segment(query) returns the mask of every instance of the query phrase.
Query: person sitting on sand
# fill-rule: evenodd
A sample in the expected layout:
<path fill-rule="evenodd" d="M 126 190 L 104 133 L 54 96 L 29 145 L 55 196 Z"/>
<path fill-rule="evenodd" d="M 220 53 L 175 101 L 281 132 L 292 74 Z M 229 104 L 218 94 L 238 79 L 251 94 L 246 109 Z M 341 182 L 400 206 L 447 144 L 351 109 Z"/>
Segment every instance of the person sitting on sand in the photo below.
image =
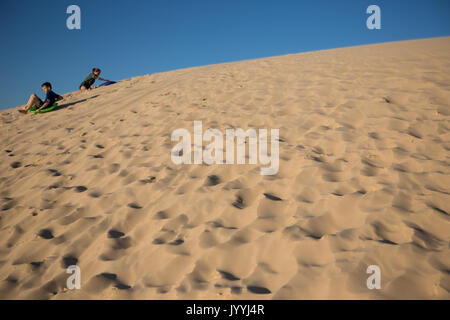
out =
<path fill-rule="evenodd" d="M 36 112 L 39 112 L 41 110 L 54 105 L 56 101 L 59 101 L 63 99 L 63 97 L 59 95 L 52 91 L 52 87 L 51 83 L 47 82 L 46 82 L 41 85 L 41 86 L 45 93 L 46 93 L 46 97 L 44 101 L 41 100 L 36 94 L 32 94 L 29 99 L 28 103 L 22 108 L 21 107 L 18 111 L 22 113 L 27 113 L 30 108 L 34 105 L 38 106 Z"/>
<path fill-rule="evenodd" d="M 82 91 L 97 88 L 94 86 L 92 86 L 94 83 L 96 79 L 103 81 L 109 82 L 110 80 L 103 79 L 99 77 L 101 70 L 98 68 L 93 68 L 92 71 L 85 79 L 80 85 L 79 89 Z"/>

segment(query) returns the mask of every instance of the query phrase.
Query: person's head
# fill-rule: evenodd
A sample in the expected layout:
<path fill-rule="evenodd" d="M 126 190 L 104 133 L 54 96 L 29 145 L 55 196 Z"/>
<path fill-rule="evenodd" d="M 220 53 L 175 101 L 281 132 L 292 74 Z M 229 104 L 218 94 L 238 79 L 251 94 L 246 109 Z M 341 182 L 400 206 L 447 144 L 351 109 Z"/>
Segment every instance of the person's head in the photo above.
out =
<path fill-rule="evenodd" d="M 41 85 L 41 86 L 45 93 L 46 91 L 46 93 L 52 90 L 52 86 L 51 83 L 47 82 L 46 82 Z"/>
<path fill-rule="evenodd" d="M 100 76 L 101 70 L 98 68 L 93 68 L 92 71 L 92 73 L 98 76 L 99 74 Z"/>

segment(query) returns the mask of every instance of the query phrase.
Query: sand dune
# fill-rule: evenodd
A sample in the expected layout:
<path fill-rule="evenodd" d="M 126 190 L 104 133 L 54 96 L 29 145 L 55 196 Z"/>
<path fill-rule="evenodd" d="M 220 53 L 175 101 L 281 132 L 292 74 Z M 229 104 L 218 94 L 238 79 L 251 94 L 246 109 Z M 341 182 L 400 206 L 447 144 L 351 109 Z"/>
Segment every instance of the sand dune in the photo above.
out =
<path fill-rule="evenodd" d="M 66 94 L 62 110 L 40 115 L 21 115 L 13 109 L 0 112 L 0 299 L 347 299 L 450 299 L 450 157 L 450 37 L 328 50 L 186 69 L 138 77 L 85 93 Z M 260 165 L 175 165 L 171 160 L 171 134 L 177 127 L 192 130 L 193 120 L 202 120 L 204 128 L 280 128 L 280 166 L 276 176 L 262 176 L 259 171 Z M 81 290 L 68 290 L 66 267 L 75 263 L 81 268 Z M 381 290 L 369 290 L 366 285 L 368 265 L 378 265 L 381 270 Z"/>

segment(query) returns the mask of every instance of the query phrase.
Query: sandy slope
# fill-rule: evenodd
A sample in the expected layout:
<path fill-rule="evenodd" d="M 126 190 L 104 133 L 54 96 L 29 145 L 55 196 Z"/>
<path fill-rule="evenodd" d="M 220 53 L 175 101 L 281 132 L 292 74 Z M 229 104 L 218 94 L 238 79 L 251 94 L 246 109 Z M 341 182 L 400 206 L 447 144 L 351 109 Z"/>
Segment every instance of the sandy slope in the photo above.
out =
<path fill-rule="evenodd" d="M 317 298 L 450 298 L 450 180 L 449 176 L 450 124 L 450 37 L 329 50 L 187 69 L 139 77 L 87 93 L 66 95 L 64 110 L 42 115 L 19 115 L 14 109 L 0 112 L 0 298 L 70 299 L 75 298 L 139 298 L 162 299 L 195 298 L 229 299 L 254 298 L 294 299 Z M 183 127 L 192 132 L 193 120 L 202 120 L 204 128 L 280 128 L 280 169 L 276 177 L 259 175 L 259 165 L 174 165 L 170 159 L 172 130 Z M 75 263 L 81 267 L 82 290 L 67 291 L 65 266 Z M 374 264 L 380 266 L 382 273 L 382 290 L 368 290 L 366 268 Z M 281 201 L 272 200 L 263 193 L 280 197 Z M 239 196 L 242 202 L 238 207 L 232 205 Z"/>

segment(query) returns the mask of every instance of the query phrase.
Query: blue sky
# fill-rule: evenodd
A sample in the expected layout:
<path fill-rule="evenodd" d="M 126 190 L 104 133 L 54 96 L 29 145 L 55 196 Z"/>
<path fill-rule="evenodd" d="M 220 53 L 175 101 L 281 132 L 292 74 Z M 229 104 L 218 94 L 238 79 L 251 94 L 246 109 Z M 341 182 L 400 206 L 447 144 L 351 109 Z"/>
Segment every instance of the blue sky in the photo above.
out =
<path fill-rule="evenodd" d="M 259 0 L 140 0 L 91 0 L 87 1 L 43 0 L 1 0 L 0 5 L 0 37 L 1 41 L 0 62 L 0 109 L 24 104 L 31 93 L 43 96 L 40 84 L 46 81 L 52 82 L 55 92 L 62 94 L 77 90 L 79 85 L 94 66 L 103 69 L 102 76 L 112 80 L 128 79 L 134 76 L 196 66 L 347 46 L 450 35 L 450 0 L 444 0 L 275 0 L 271 1 Z M 367 30 L 365 9 L 373 3 L 381 8 L 382 30 Z M 66 26 L 67 6 L 75 4 L 81 8 L 81 30 L 68 30 Z"/>

